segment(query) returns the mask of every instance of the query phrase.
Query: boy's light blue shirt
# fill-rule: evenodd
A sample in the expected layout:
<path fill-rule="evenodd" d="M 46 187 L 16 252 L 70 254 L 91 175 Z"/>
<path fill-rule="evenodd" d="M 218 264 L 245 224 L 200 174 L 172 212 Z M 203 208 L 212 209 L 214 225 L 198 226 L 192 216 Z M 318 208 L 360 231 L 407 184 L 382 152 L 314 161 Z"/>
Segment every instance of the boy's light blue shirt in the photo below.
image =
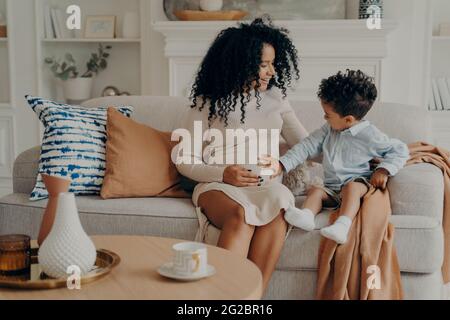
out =
<path fill-rule="evenodd" d="M 368 120 L 364 120 L 348 129 L 339 132 L 332 129 L 328 123 L 312 133 L 300 143 L 291 148 L 280 160 L 287 172 L 293 169 L 310 158 L 316 157 L 323 153 L 324 184 L 331 189 L 339 189 L 347 182 L 356 177 L 364 177 L 369 178 L 373 172 L 370 169 L 369 161 L 376 157 L 382 158 L 382 162 L 376 168 L 385 168 L 392 177 L 404 166 L 409 157 L 409 151 L 407 145 L 399 140 L 390 138 L 373 125 Z"/>

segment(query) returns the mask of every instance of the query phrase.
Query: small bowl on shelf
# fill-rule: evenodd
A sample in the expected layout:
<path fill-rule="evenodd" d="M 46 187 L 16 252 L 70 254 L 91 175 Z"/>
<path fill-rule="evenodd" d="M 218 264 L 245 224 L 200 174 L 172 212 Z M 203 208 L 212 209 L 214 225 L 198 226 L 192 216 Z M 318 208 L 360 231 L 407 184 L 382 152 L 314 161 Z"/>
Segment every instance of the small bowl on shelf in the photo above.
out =
<path fill-rule="evenodd" d="M 174 11 L 174 15 L 180 20 L 185 21 L 207 21 L 228 20 L 240 20 L 249 14 L 248 12 L 239 10 L 219 11 L 211 11 L 189 10 L 178 10 Z"/>

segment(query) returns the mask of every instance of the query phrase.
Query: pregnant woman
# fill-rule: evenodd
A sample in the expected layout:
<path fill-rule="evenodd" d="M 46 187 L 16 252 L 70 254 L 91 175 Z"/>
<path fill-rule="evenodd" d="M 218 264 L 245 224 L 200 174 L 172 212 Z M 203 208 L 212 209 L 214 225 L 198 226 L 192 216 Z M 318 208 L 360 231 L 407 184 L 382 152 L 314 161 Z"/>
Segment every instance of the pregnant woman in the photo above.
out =
<path fill-rule="evenodd" d="M 192 198 L 193 202 L 214 226 L 221 230 L 217 245 L 248 258 L 260 268 L 263 276 L 263 290 L 265 291 L 280 255 L 288 228 L 284 218 L 285 211 L 295 209 L 294 196 L 280 181 L 261 176 L 248 160 L 254 150 L 248 146 L 253 142 L 261 143 L 261 137 L 268 133 L 264 139 L 267 146 L 278 145 L 280 133 L 290 147 L 309 135 L 296 117 L 286 97 L 286 89 L 299 75 L 297 51 L 288 36 L 287 30 L 273 26 L 269 18 L 259 18 L 248 24 L 242 23 L 237 27 L 231 27 L 220 32 L 209 49 L 201 64 L 191 92 L 192 104 L 186 118 L 185 128 L 194 136 L 201 126 L 202 150 L 194 148 L 191 152 L 183 150 L 184 163 L 178 163 L 177 168 L 182 175 L 196 182 Z M 226 139 L 228 129 L 235 130 L 238 141 Z M 239 140 L 239 134 L 256 130 L 256 135 L 249 134 Z M 278 136 L 269 134 L 277 129 Z M 199 141 L 192 140 L 192 146 Z M 258 155 L 264 154 L 259 148 Z M 279 152 L 271 150 L 273 155 Z"/>

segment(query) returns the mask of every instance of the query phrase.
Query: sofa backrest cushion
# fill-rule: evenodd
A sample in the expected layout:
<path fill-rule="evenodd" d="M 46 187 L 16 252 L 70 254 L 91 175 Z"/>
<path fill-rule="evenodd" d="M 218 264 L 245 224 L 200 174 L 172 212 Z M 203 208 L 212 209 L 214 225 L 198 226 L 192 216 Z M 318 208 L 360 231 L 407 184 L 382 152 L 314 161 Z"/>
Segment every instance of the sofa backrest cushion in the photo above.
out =
<path fill-rule="evenodd" d="M 77 195 L 99 194 L 103 181 L 105 166 L 105 155 L 107 106 L 97 106 L 93 108 L 88 108 L 63 104 L 37 97 L 27 95 L 26 99 L 32 109 L 37 115 L 45 127 L 44 135 L 42 141 L 39 171 L 35 187 L 31 193 L 30 200 L 38 200 L 47 198 L 48 192 L 40 174 L 45 174 L 72 180 L 69 191 Z M 117 109 L 128 117 L 133 112 L 133 108 L 128 106 L 118 106 Z"/>
<path fill-rule="evenodd" d="M 176 143 L 171 141 L 171 132 L 162 132 L 128 118 L 113 108 L 108 108 L 106 154 L 106 170 L 100 195 L 103 199 L 159 196 L 160 197 L 191 197 L 182 190 L 180 184 L 181 177 L 171 159 L 171 152 Z"/>
<path fill-rule="evenodd" d="M 144 123 L 162 131 L 170 131 L 176 129 L 179 125 L 185 114 L 189 109 L 189 100 L 185 98 L 175 97 L 143 96 L 121 96 L 117 97 L 107 97 L 94 99 L 86 102 L 82 105 L 89 106 L 106 105 L 131 105 L 136 109 L 131 117 L 139 122 Z M 377 102 L 370 111 L 367 118 L 382 131 L 391 137 L 399 139 L 407 143 L 421 140 L 431 142 L 431 120 L 427 110 L 413 106 L 394 103 L 383 103 Z M 324 123 L 323 114 L 319 101 L 303 101 L 289 100 L 299 119 L 309 132 L 319 127 Z"/>

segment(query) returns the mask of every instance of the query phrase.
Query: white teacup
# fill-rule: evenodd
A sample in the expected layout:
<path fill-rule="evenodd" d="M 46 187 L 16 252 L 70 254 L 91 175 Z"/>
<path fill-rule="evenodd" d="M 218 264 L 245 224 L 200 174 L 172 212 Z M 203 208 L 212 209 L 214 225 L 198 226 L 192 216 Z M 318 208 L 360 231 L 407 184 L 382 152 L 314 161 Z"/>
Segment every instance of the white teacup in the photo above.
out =
<path fill-rule="evenodd" d="M 258 164 L 247 164 L 242 167 L 244 167 L 249 170 L 253 170 L 251 171 L 264 179 L 263 185 L 272 179 L 272 177 L 270 177 L 274 174 L 274 170 L 270 167 L 270 162 L 265 160 L 260 157 L 258 159 Z"/>
<path fill-rule="evenodd" d="M 173 272 L 179 275 L 186 276 L 192 276 L 204 274 L 207 272 L 207 248 L 204 244 L 195 242 L 182 242 L 176 244 L 172 247 L 174 252 L 173 265 Z"/>

